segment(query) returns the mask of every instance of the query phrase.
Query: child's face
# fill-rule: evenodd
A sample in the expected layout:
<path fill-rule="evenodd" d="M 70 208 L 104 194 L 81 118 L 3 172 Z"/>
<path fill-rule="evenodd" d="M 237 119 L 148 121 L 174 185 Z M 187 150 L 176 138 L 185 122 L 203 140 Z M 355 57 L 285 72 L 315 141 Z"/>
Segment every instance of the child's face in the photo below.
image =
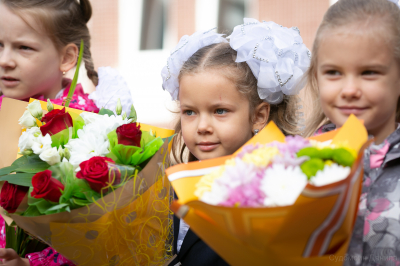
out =
<path fill-rule="evenodd" d="M 366 34 L 356 30 L 352 34 L 337 29 L 327 33 L 321 41 L 318 53 L 317 78 L 320 94 L 320 101 L 324 112 L 331 121 L 338 126 L 342 126 L 350 114 L 354 114 L 360 119 L 364 120 L 365 125 L 370 134 L 374 135 L 378 144 L 395 130 L 395 119 L 397 103 L 400 93 L 400 76 L 399 67 L 394 57 L 393 50 L 379 33 L 374 34 L 370 32 Z"/>
<path fill-rule="evenodd" d="M 252 137 L 252 127 L 249 114 L 249 102 L 246 97 L 237 90 L 235 84 L 216 71 L 211 70 L 191 75 L 186 75 L 181 78 L 179 96 L 181 112 L 181 117 L 182 133 L 184 141 L 192 154 L 199 160 L 209 159 L 232 154 Z"/>
<path fill-rule="evenodd" d="M 61 90 L 62 71 L 60 70 L 61 60 L 61 56 L 50 38 L 41 30 L 39 26 L 30 16 L 25 16 L 28 19 L 29 25 L 19 16 L 9 10 L 4 4 L 0 4 L 0 89 L 6 97 L 17 99 L 25 99 L 38 94 L 42 94 L 47 98 L 54 98 L 59 90 Z"/>

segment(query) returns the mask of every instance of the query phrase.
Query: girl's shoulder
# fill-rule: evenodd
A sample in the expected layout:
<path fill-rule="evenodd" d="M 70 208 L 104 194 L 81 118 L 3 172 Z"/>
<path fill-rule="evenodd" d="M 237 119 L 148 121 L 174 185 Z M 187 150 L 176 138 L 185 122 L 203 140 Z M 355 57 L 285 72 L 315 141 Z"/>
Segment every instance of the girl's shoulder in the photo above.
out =
<path fill-rule="evenodd" d="M 120 99 L 123 111 L 125 111 L 127 115 L 129 115 L 133 102 L 130 89 L 127 83 L 117 70 L 110 67 L 101 67 L 98 69 L 99 83 L 97 86 L 95 91 L 89 95 L 89 99 L 94 101 L 98 108 L 104 108 L 114 110 L 117 104 L 118 99 Z"/>

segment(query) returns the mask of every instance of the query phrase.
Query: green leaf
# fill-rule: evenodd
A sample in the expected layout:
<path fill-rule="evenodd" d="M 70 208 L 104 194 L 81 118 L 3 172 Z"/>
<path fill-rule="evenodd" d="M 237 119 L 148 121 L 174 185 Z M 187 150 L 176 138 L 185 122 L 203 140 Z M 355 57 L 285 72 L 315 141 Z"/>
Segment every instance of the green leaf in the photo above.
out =
<path fill-rule="evenodd" d="M 51 166 L 39 158 L 39 155 L 24 155 L 13 162 L 11 166 L 15 167 L 14 171 L 16 172 L 31 173 L 37 173 L 45 170 L 49 168 Z"/>
<path fill-rule="evenodd" d="M 75 73 L 70 88 L 65 104 L 65 107 L 69 107 L 70 102 L 74 93 L 77 84 L 79 73 L 79 71 L 83 55 L 84 45 L 83 39 L 82 41 L 81 39 L 79 55 Z"/>
<path fill-rule="evenodd" d="M 68 206 L 69 205 L 65 203 L 63 204 L 59 204 L 52 207 L 46 210 L 48 211 L 45 212 L 51 212 L 56 211 Z"/>
<path fill-rule="evenodd" d="M 7 181 L 12 184 L 28 187 L 30 187 L 32 184 L 32 177 L 35 175 L 32 173 L 15 173 L 17 174 L 12 174 L 0 177 L 0 181 Z"/>
<path fill-rule="evenodd" d="M 73 128 L 67 128 L 51 136 L 52 143 L 51 144 L 52 147 L 56 147 L 57 149 L 61 146 L 63 149 L 64 147 L 64 145 L 67 144 L 71 136 L 72 139 L 73 133 Z"/>
<path fill-rule="evenodd" d="M 30 157 L 26 155 L 24 156 L 23 156 L 14 161 L 11 166 L 19 167 L 24 165 L 28 163 L 29 162 L 28 157 Z M 36 155 L 32 155 L 32 157 L 36 156 L 39 157 Z"/>
<path fill-rule="evenodd" d="M 110 116 L 114 115 L 114 112 L 108 109 L 102 108 L 101 108 L 98 114 L 101 115 L 106 115 Z"/>
<path fill-rule="evenodd" d="M 16 231 L 14 226 L 8 226 L 7 222 L 6 224 L 5 222 L 6 241 L 6 247 L 4 248 L 11 248 L 15 250 L 18 254 L 17 236 Z"/>
<path fill-rule="evenodd" d="M 50 166 L 49 164 L 43 161 L 39 161 L 41 162 L 30 163 L 32 164 L 27 164 L 21 167 L 15 169 L 15 172 L 30 173 L 35 173 L 33 174 L 47 170 Z"/>
<path fill-rule="evenodd" d="M 1 169 L 0 170 L 0 176 L 6 175 L 11 173 L 14 172 L 16 171 L 14 170 L 18 167 L 14 166 L 8 166 L 10 167 L 5 167 Z"/>
<path fill-rule="evenodd" d="M 38 209 L 35 205 L 31 205 L 33 206 L 29 206 L 21 216 L 30 217 L 40 216 L 41 214 Z"/>

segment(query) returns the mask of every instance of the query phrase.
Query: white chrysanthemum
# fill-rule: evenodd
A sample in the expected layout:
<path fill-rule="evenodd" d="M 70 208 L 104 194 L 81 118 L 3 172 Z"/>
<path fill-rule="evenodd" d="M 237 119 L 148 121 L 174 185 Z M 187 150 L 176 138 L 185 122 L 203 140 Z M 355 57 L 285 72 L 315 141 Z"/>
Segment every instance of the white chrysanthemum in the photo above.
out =
<path fill-rule="evenodd" d="M 335 163 L 334 163 L 330 165 L 326 165 L 322 171 L 318 171 L 315 176 L 311 178 L 310 183 L 314 185 L 315 186 L 322 186 L 334 183 L 340 181 L 344 179 L 350 174 L 351 168 L 349 167 L 344 167 L 339 165 Z"/>
<path fill-rule="evenodd" d="M 46 136 L 42 136 L 42 134 L 39 128 L 38 127 L 34 127 L 29 129 L 28 129 L 24 132 L 22 134 L 19 139 L 18 147 L 19 147 L 21 152 L 32 149 L 31 150 L 36 154 L 41 154 L 42 151 L 52 148 L 51 146 L 52 142 L 51 138 L 49 134 L 46 134 Z"/>
<path fill-rule="evenodd" d="M 211 187 L 211 191 L 205 191 L 200 199 L 200 200 L 208 204 L 213 205 L 217 205 L 227 200 L 229 195 L 228 193 L 230 189 L 226 186 L 220 183 L 216 182 L 214 182 Z"/>
<path fill-rule="evenodd" d="M 307 177 L 301 170 L 298 166 L 294 167 L 290 166 L 286 168 L 283 164 L 274 164 L 264 172 L 264 176 L 261 182 L 261 190 L 265 193 L 266 197 L 264 201 L 264 206 L 286 206 L 294 204 L 294 203 L 303 190 L 307 183 Z"/>
<path fill-rule="evenodd" d="M 95 131 L 90 131 L 78 130 L 78 139 L 70 139 L 68 143 L 64 147 L 68 148 L 71 155 L 69 161 L 75 168 L 79 166 L 80 163 L 91 158 L 95 156 L 103 156 L 107 155 L 110 151 L 109 150 L 109 143 L 108 139 L 105 139 L 102 135 Z"/>
<path fill-rule="evenodd" d="M 46 162 L 50 165 L 53 165 L 60 162 L 61 160 L 61 158 L 58 151 L 56 147 L 52 147 L 54 148 L 47 149 L 45 150 L 39 155 L 40 159 Z"/>
<path fill-rule="evenodd" d="M 25 150 L 33 149 L 32 148 L 32 146 L 34 142 L 38 135 L 41 135 L 41 132 L 39 128 L 38 127 L 35 127 L 28 129 L 22 133 L 22 134 L 19 139 L 18 147 L 19 147 L 21 152 Z"/>

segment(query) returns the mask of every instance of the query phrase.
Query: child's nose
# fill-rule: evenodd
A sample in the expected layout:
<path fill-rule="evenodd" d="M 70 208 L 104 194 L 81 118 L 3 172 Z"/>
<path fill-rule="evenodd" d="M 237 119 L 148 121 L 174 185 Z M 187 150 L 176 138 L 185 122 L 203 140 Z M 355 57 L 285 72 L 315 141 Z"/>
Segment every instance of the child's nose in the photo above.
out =
<path fill-rule="evenodd" d="M 13 52 L 8 49 L 4 48 L 1 50 L 0 51 L 0 67 L 3 68 L 14 68 L 16 67 L 16 63 L 13 57 L 12 53 Z"/>
<path fill-rule="evenodd" d="M 348 77 L 343 85 L 341 92 L 341 97 L 345 99 L 355 99 L 360 98 L 362 93 L 359 81 L 354 77 Z"/>
<path fill-rule="evenodd" d="M 210 117 L 206 115 L 200 115 L 199 118 L 199 120 L 197 132 L 200 134 L 209 134 L 213 132 L 212 122 Z"/>

